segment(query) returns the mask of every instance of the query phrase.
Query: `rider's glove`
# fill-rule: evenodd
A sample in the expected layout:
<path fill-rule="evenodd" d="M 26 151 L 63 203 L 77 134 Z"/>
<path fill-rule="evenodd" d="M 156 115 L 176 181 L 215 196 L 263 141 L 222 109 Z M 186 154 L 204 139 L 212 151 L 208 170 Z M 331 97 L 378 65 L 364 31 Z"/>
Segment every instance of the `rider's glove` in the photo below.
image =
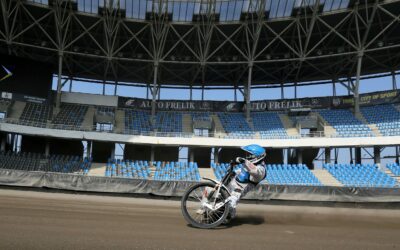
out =
<path fill-rule="evenodd" d="M 245 162 L 246 160 L 244 158 L 238 157 L 236 159 L 236 163 L 240 164 Z"/>

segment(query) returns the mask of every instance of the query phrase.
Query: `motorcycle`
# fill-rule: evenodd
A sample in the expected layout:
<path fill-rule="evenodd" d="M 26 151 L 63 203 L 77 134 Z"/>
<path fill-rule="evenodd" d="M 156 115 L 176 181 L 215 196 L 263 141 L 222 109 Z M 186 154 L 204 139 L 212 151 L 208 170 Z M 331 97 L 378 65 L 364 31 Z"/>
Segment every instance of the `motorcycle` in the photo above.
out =
<path fill-rule="evenodd" d="M 230 164 L 224 177 L 219 181 L 207 178 L 202 178 L 208 181 L 192 185 L 184 194 L 181 201 L 181 208 L 183 216 L 188 223 L 195 227 L 205 229 L 209 229 L 217 227 L 225 222 L 230 212 L 229 198 L 231 194 L 227 187 L 227 186 L 236 174 L 234 170 L 236 164 L 232 161 Z"/>

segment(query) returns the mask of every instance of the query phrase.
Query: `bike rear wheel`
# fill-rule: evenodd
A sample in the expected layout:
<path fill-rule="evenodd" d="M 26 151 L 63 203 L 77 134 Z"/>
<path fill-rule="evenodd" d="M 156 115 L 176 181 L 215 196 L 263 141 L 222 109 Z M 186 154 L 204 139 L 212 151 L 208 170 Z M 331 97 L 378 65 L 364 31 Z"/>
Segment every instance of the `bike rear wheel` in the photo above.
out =
<path fill-rule="evenodd" d="M 227 203 L 220 208 L 214 211 L 204 206 L 206 200 L 204 200 L 205 198 L 213 203 L 216 198 L 216 203 L 223 202 L 229 197 L 228 193 L 225 190 L 221 189 L 219 193 L 213 192 L 215 185 L 214 183 L 200 183 L 194 185 L 187 190 L 182 198 L 181 203 L 181 208 L 183 215 L 187 222 L 188 222 L 195 227 L 207 229 L 216 227 L 224 222 L 229 212 L 229 204 Z"/>

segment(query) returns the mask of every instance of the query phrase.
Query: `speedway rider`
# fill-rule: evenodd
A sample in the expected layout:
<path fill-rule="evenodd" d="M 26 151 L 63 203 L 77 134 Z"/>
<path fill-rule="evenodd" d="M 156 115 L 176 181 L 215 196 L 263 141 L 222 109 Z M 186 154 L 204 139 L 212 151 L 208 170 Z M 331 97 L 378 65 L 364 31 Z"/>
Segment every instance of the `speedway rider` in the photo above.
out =
<path fill-rule="evenodd" d="M 229 199 L 230 209 L 230 213 L 228 216 L 228 221 L 234 218 L 236 214 L 236 210 L 237 204 L 241 196 L 245 194 L 250 188 L 251 186 L 255 186 L 263 180 L 266 176 L 266 168 L 265 164 L 263 160 L 266 154 L 265 149 L 260 146 L 256 144 L 246 145 L 240 148 L 246 152 L 246 158 L 236 157 L 236 163 L 243 165 L 237 172 L 236 170 L 236 175 L 228 185 L 227 187 L 231 193 L 231 196 L 227 199 Z"/>

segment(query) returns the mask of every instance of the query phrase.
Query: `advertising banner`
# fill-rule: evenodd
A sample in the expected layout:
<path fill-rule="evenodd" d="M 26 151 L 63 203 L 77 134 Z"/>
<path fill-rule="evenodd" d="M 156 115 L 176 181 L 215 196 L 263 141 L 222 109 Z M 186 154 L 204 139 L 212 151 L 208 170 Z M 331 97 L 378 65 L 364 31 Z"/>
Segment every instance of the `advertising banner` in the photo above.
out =
<path fill-rule="evenodd" d="M 6 99 L 15 100 L 13 101 L 31 102 L 43 104 L 47 102 L 47 99 L 44 98 L 31 96 L 22 94 L 6 92 L 1 92 L 1 98 Z"/>
<path fill-rule="evenodd" d="M 354 96 L 341 96 L 339 97 L 323 97 L 292 99 L 270 100 L 257 101 L 251 102 L 251 109 L 253 112 L 262 111 L 284 111 L 308 109 L 346 108 L 354 107 Z M 245 110 L 246 106 L 245 102 L 221 101 L 194 101 L 172 100 L 156 100 L 156 109 L 163 111 L 188 111 L 211 112 L 240 112 Z M 387 91 L 364 94 L 360 94 L 360 105 L 362 106 L 383 104 L 400 102 L 400 91 L 396 90 L 391 91 Z M 151 110 L 151 105 L 152 101 L 147 99 L 119 97 L 119 107 L 124 108 L 130 108 L 142 110 Z"/>

